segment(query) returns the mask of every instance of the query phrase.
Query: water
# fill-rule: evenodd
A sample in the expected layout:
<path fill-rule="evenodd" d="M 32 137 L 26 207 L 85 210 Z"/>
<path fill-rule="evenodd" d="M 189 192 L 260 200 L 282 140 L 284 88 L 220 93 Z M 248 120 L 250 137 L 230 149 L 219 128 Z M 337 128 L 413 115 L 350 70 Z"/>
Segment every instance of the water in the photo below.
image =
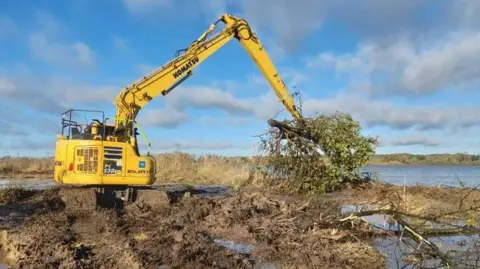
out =
<path fill-rule="evenodd" d="M 438 247 L 441 252 L 446 254 L 452 258 L 457 257 L 457 262 L 462 261 L 467 268 L 473 268 L 480 257 L 477 251 L 480 237 L 477 235 L 451 235 L 449 236 L 426 236 L 427 239 Z M 381 253 L 386 255 L 386 260 L 389 268 L 417 268 L 404 259 L 418 252 L 419 245 L 410 237 L 406 236 L 399 237 L 391 236 L 385 237 L 378 237 L 373 240 L 373 246 Z M 363 217 L 370 225 L 374 229 L 401 232 L 402 228 L 390 215 L 379 214 Z M 347 215 L 350 213 L 368 210 L 375 210 L 377 206 L 344 205 L 341 209 L 341 213 Z M 435 267 L 441 264 L 440 259 L 425 259 L 421 265 L 433 268 L 444 268 L 442 267 Z M 444 227 L 432 223 L 431 228 L 435 229 L 450 228 L 452 226 Z M 450 223 L 457 226 L 462 226 L 466 224 L 464 221 L 456 221 Z M 468 253 L 472 256 L 468 258 L 462 256 Z M 404 219 L 408 222 L 410 222 L 408 218 Z"/>
<path fill-rule="evenodd" d="M 388 237 L 384 238 L 376 238 L 373 244 L 376 249 L 382 253 L 387 255 L 388 268 L 419 268 L 407 262 L 406 262 L 404 258 L 416 252 L 415 248 L 417 245 L 411 238 L 405 237 L 401 241 L 395 237 Z M 465 252 L 473 252 L 474 250 L 470 249 L 478 240 L 478 236 L 473 236 L 469 237 L 465 236 L 451 236 L 447 237 L 433 237 L 427 238 L 433 243 L 438 246 L 443 253 L 447 253 L 451 257 L 457 256 L 462 262 L 465 267 L 459 267 L 462 268 L 478 268 L 475 264 L 478 257 L 478 253 L 470 253 L 473 254 L 471 258 L 466 260 L 460 255 L 465 255 Z M 428 260 L 422 261 L 422 265 L 428 268 L 446 268 L 444 267 L 440 267 L 441 263 L 439 259 L 430 259 Z"/>
<path fill-rule="evenodd" d="M 255 250 L 255 246 L 251 245 L 240 244 L 232 241 L 227 241 L 218 239 L 214 239 L 214 242 L 218 245 L 244 255 L 249 259 L 256 260 L 248 256 Z M 261 263 L 257 265 L 257 268 L 262 269 L 279 269 L 273 264 L 265 264 Z"/>
<path fill-rule="evenodd" d="M 375 173 L 378 179 L 387 183 L 398 185 L 404 185 L 402 184 L 411 185 L 444 186 L 460 186 L 460 182 L 470 187 L 480 185 L 480 166 L 468 166 L 444 165 L 440 166 L 416 165 L 403 166 L 397 165 L 369 165 L 364 168 L 363 171 Z"/>
<path fill-rule="evenodd" d="M 460 186 L 460 181 L 467 186 L 480 186 L 480 166 L 445 165 L 440 166 L 418 165 L 368 165 L 362 170 L 366 172 L 372 172 L 376 178 L 384 182 L 397 185 L 413 185 L 442 186 Z M 0 181 L 0 188 L 5 188 L 11 184 L 23 186 L 27 188 L 42 189 L 58 185 L 52 180 L 37 179 L 13 180 L 4 179 Z M 209 185 L 209 192 L 216 192 L 226 187 L 221 185 Z"/>
<path fill-rule="evenodd" d="M 0 180 L 0 189 L 8 188 L 9 187 L 21 187 L 26 189 L 41 190 L 56 186 L 58 185 L 55 181 L 46 179 L 27 179 L 23 180 L 15 179 L 13 180 L 4 179 Z"/>
<path fill-rule="evenodd" d="M 236 243 L 232 241 L 228 241 L 216 239 L 214 239 L 214 242 L 219 245 L 223 247 L 227 248 L 238 253 L 245 254 L 250 254 L 254 251 L 255 247 L 251 245 L 245 245 Z"/>
<path fill-rule="evenodd" d="M 398 230 L 398 226 L 396 222 L 391 222 L 392 218 L 388 215 L 380 214 L 373 215 L 366 216 L 362 217 L 375 229 L 380 230 L 385 230 L 394 231 Z M 379 209 L 375 206 L 369 205 L 362 206 L 358 205 L 343 205 L 341 209 L 341 213 L 348 216 L 350 212 L 351 213 L 355 212 L 371 210 L 375 210 Z"/>

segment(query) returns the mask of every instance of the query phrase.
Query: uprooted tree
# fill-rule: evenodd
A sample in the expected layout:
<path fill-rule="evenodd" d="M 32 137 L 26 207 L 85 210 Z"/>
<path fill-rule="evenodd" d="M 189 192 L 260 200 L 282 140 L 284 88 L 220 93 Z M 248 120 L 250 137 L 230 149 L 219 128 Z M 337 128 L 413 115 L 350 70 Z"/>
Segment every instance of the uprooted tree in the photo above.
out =
<path fill-rule="evenodd" d="M 348 113 L 337 112 L 331 115 L 320 115 L 309 118 L 304 118 L 300 121 L 286 121 L 269 120 L 270 130 L 260 137 L 262 150 L 266 151 L 266 163 L 267 171 L 264 175 L 269 183 L 289 192 L 304 194 L 324 193 L 337 190 L 349 183 L 358 183 L 361 179 L 360 170 L 375 152 L 377 138 L 361 135 L 362 128 L 359 123 L 353 120 Z"/>

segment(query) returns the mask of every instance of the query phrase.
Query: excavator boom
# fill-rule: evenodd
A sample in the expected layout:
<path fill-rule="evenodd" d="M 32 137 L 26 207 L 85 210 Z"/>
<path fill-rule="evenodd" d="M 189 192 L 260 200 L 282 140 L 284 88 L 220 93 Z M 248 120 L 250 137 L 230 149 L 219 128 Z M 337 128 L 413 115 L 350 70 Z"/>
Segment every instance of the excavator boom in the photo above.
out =
<path fill-rule="evenodd" d="M 299 119 L 301 116 L 294 103 L 283 81 L 280 77 L 268 54 L 259 40 L 246 21 L 229 14 L 223 14 L 216 23 L 211 25 L 204 33 L 185 50 L 184 54 L 175 58 L 150 74 L 135 82 L 119 93 L 115 100 L 115 104 L 117 108 L 116 118 L 117 120 L 116 124 L 118 128 L 134 121 L 139 111 L 153 99 L 160 94 L 165 95 L 167 94 L 191 75 L 193 70 L 224 45 L 234 38 L 238 40 L 243 47 L 248 53 L 276 93 L 278 97 L 293 117 Z M 210 34 L 214 31 L 219 22 L 223 22 L 226 27 L 213 36 L 208 38 Z"/>

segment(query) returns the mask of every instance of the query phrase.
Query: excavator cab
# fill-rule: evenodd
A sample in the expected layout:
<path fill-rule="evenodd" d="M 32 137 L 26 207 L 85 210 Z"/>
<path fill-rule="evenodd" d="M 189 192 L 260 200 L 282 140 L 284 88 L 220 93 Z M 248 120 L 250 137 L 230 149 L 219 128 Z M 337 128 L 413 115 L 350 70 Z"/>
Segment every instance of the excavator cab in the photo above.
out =
<path fill-rule="evenodd" d="M 82 110 L 76 110 L 72 109 L 67 111 L 62 114 L 62 136 L 68 139 L 81 140 L 102 140 L 104 137 L 104 128 L 102 123 L 96 118 L 92 119 L 90 124 L 84 114 L 91 113 L 98 113 L 102 117 L 102 121 L 104 121 L 104 114 L 102 111 Z M 83 124 L 81 116 L 84 116 L 85 124 Z"/>
<path fill-rule="evenodd" d="M 136 137 L 130 138 L 126 137 L 126 132 L 114 133 L 114 124 L 107 124 L 108 119 L 102 111 L 81 110 L 71 109 L 62 114 L 62 132 L 57 136 L 55 157 L 54 180 L 62 184 L 84 185 L 93 186 L 99 189 L 101 193 L 116 191 L 121 192 L 122 200 L 130 199 L 124 195 L 133 189 L 129 186 L 140 185 L 152 185 L 155 179 L 155 159 L 150 154 L 140 155 L 136 138 L 138 131 L 132 134 Z M 85 114 L 95 113 L 97 115 L 89 122 Z"/>

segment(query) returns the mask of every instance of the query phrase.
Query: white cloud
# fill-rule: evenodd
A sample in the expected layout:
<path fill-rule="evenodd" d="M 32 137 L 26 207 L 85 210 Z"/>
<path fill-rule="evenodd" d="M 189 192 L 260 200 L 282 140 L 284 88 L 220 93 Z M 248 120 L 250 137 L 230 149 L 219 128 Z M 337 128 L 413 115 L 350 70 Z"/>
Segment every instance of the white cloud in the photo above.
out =
<path fill-rule="evenodd" d="M 232 94 L 216 88 L 206 87 L 197 87 L 180 87 L 165 97 L 167 103 L 176 109 L 183 110 L 189 107 L 200 108 L 217 108 L 232 113 L 247 113 L 251 112 L 251 104 L 246 100 L 238 99 Z"/>
<path fill-rule="evenodd" d="M 189 114 L 184 111 L 180 111 L 176 109 L 169 107 L 159 109 L 150 109 L 140 112 L 137 121 L 141 126 L 145 125 L 146 126 L 157 126 L 167 128 L 173 128 L 186 123 L 190 118 Z"/>
<path fill-rule="evenodd" d="M 332 68 L 339 74 L 347 74 L 353 76 L 362 76 L 372 79 L 377 75 L 381 74 L 385 80 L 374 85 L 374 92 L 382 92 L 419 95 L 428 94 L 446 88 L 467 87 L 477 83 L 480 72 L 480 68 L 477 63 L 480 59 L 480 32 L 457 33 L 447 34 L 443 39 L 435 41 L 427 41 L 417 45 L 401 40 L 387 47 L 382 47 L 372 43 L 362 43 L 354 54 L 344 54 L 336 55 L 330 52 L 324 52 L 309 61 L 308 66 L 313 67 Z"/>
<path fill-rule="evenodd" d="M 127 41 L 122 37 L 117 35 L 114 35 L 113 38 L 113 42 L 114 48 L 120 52 L 125 53 L 130 53 L 131 51 L 130 47 L 127 45 Z"/>
<path fill-rule="evenodd" d="M 82 42 L 68 43 L 59 43 L 47 39 L 47 37 L 40 33 L 36 33 L 29 36 L 29 46 L 33 56 L 49 64 L 56 64 L 64 66 L 69 66 L 74 65 L 86 67 L 90 67 L 94 64 L 93 53 L 89 47 L 89 46 Z"/>
<path fill-rule="evenodd" d="M 157 110 L 151 110 L 143 112 L 139 116 L 139 120 L 142 124 L 165 127 L 176 127 L 184 123 L 190 119 L 187 109 L 216 109 L 228 113 L 227 118 L 221 120 L 208 117 L 204 118 L 200 118 L 200 122 L 206 123 L 227 124 L 239 124 L 244 123 L 247 117 L 253 117 L 264 121 L 277 115 L 285 109 L 274 92 L 270 91 L 260 96 L 248 98 L 239 98 L 231 93 L 218 88 L 201 86 L 191 86 L 189 87 L 180 87 L 163 98 L 166 104 L 164 108 Z"/>
<path fill-rule="evenodd" d="M 47 63 L 55 65 L 71 67 L 72 66 L 87 67 L 91 67 L 95 64 L 94 53 L 90 47 L 85 42 L 79 41 L 63 41 L 60 37 L 62 33 L 66 31 L 65 26 L 56 21 L 49 13 L 40 13 L 38 19 L 39 29 L 29 34 L 28 35 L 28 43 L 31 54 L 36 58 Z"/>
<path fill-rule="evenodd" d="M 93 66 L 94 64 L 94 57 L 93 52 L 88 45 L 82 42 L 76 42 L 72 45 L 76 55 L 76 59 L 80 65 L 85 66 Z"/>
<path fill-rule="evenodd" d="M 465 83 L 476 81 L 480 74 L 480 67 L 478 63 L 480 59 L 480 32 L 476 33 L 460 34 L 453 35 L 444 42 L 440 42 L 425 50 L 416 54 L 414 58 L 407 63 L 402 73 L 401 80 L 407 91 L 416 93 L 425 92 L 431 92 L 445 87 L 460 86 Z"/>
<path fill-rule="evenodd" d="M 245 145 L 234 142 L 215 140 L 210 141 L 200 140 L 162 140 L 158 141 L 152 141 L 152 148 L 156 150 L 196 150 L 198 149 L 213 150 L 242 149 L 251 148 Z"/>
<path fill-rule="evenodd" d="M 204 115 L 197 120 L 200 122 L 206 125 L 218 125 L 222 126 L 229 125 L 244 125 L 248 123 L 249 119 L 248 117 L 242 117 L 230 116 L 222 118 L 214 117 L 206 115 Z"/>
<path fill-rule="evenodd" d="M 373 41 L 381 45 L 389 45 L 396 42 L 400 36 L 413 42 L 443 35 L 447 31 L 458 28 L 471 29 L 480 25 L 480 19 L 475 15 L 480 6 L 476 0 L 460 0 L 456 1 L 436 0 L 408 0 L 404 1 L 390 0 L 368 0 L 358 1 L 336 0 L 299 0 L 295 1 L 283 0 L 188 0 L 184 1 L 164 0 L 122 0 L 123 4 L 131 13 L 142 16 L 148 13 L 158 15 L 160 11 L 164 15 L 182 16 L 188 19 L 203 15 L 210 22 L 217 18 L 219 14 L 227 12 L 235 14 L 245 18 L 269 46 L 268 50 L 277 57 L 283 58 L 283 54 L 298 50 L 307 38 L 321 29 L 326 22 L 336 25 L 343 32 L 357 36 L 367 41 Z M 434 11 L 429 10 L 435 5 L 443 7 Z"/>
<path fill-rule="evenodd" d="M 427 9 L 436 4 L 440 5 L 443 4 L 450 5 L 450 3 L 440 0 L 407 0 L 403 1 L 391 0 L 365 0 L 359 1 L 337 0 L 325 0 L 323 4 L 327 10 L 326 13 L 326 21 L 341 26 L 345 30 L 363 39 L 377 42 L 385 44 L 389 44 L 391 40 L 395 41 L 400 36 L 415 39 L 420 35 L 424 35 L 444 21 L 442 17 L 443 13 L 429 12 Z"/>
<path fill-rule="evenodd" d="M 37 19 L 35 26 L 44 34 L 48 36 L 57 36 L 63 33 L 65 33 L 69 30 L 67 25 L 63 23 L 62 23 L 56 19 L 49 13 L 45 11 L 38 11 L 40 12 L 36 12 L 36 21 Z"/>
<path fill-rule="evenodd" d="M 480 109 L 474 106 L 446 106 L 436 105 L 422 106 L 405 105 L 397 104 L 392 101 L 384 101 L 372 99 L 364 95 L 346 92 L 332 98 L 318 99 L 307 98 L 303 100 L 303 109 L 307 116 L 317 113 L 332 113 L 338 110 L 349 113 L 365 127 L 373 127 L 382 126 L 397 130 L 407 130 L 412 129 L 422 132 L 426 130 L 460 130 L 480 126 L 480 119 L 476 115 L 480 114 Z M 256 97 L 246 98 L 240 98 L 219 88 L 190 86 L 177 88 L 173 93 L 162 98 L 166 104 L 164 108 L 158 109 L 145 109 L 140 112 L 138 121 L 143 126 L 160 126 L 166 128 L 173 128 L 186 123 L 191 119 L 188 109 L 217 109 L 226 113 L 226 117 L 218 118 L 206 117 L 196 118 L 204 124 L 241 124 L 246 123 L 254 118 L 263 121 L 276 116 L 280 111 L 286 110 L 272 90 Z M 57 77 L 39 77 L 21 74 L 17 76 L 5 74 L 0 74 L 0 91 L 4 96 L 3 102 L 14 102 L 19 107 L 25 105 L 35 110 L 58 113 L 68 108 L 92 105 L 100 105 L 111 104 L 120 88 L 115 85 L 91 85 Z M 2 118 L 9 118 L 6 114 Z"/>
<path fill-rule="evenodd" d="M 268 31 L 272 31 L 276 38 L 277 42 L 273 42 L 279 46 L 279 47 L 288 51 L 297 49 L 299 45 L 307 35 L 321 27 L 325 16 L 325 5 L 323 0 L 301 0 L 297 1 L 283 0 L 265 0 L 261 1 L 253 0 L 242 0 L 242 7 L 245 18 L 255 29 L 264 29 Z"/>
<path fill-rule="evenodd" d="M 25 105 L 34 110 L 48 112 L 58 113 L 66 109 L 74 107 L 78 108 L 82 106 L 111 104 L 115 97 L 121 87 L 114 85 L 94 85 L 79 81 L 64 78 L 56 75 L 50 76 L 37 76 L 28 72 L 15 73 L 11 72 L 0 73 L 0 92 L 3 98 L 2 101 L 9 102 L 14 102 L 19 106 Z"/>
<path fill-rule="evenodd" d="M 367 0 L 357 1 L 335 0 L 300 0 L 296 1 L 282 0 L 266 0 L 262 1 L 250 0 L 241 0 L 241 6 L 243 15 L 255 29 L 265 30 L 273 33 L 276 43 L 283 49 L 289 52 L 299 49 L 307 37 L 321 29 L 325 23 L 335 24 L 339 29 L 368 40 L 375 40 L 387 44 L 401 35 L 410 38 L 417 38 L 424 29 L 428 30 L 437 27 L 439 23 L 443 23 L 444 13 L 431 15 L 424 10 L 429 6 L 439 2 L 434 0 L 409 0 L 405 1 L 389 0 Z M 448 6 L 446 10 L 450 10 L 452 4 L 445 1 L 439 1 Z"/>
<path fill-rule="evenodd" d="M 410 135 L 399 137 L 389 140 L 388 144 L 394 146 L 421 146 L 430 147 L 447 146 L 448 142 L 442 139 L 435 137 L 425 135 L 421 134 L 413 134 L 415 135 Z"/>
<path fill-rule="evenodd" d="M 480 11 L 480 2 L 476 0 L 458 0 L 454 1 L 452 10 L 454 19 L 459 23 L 456 24 L 457 28 L 458 26 L 471 29 L 476 29 L 480 24 L 480 18 L 477 16 Z"/>
<path fill-rule="evenodd" d="M 344 27 L 342 33 L 352 34 L 362 39 L 355 51 L 340 54 L 330 51 L 321 52 L 308 63 L 311 68 L 332 68 L 340 76 L 349 75 L 352 83 L 348 89 L 359 89 L 363 92 L 383 93 L 384 101 L 372 99 L 377 96 L 356 95 L 352 93 L 340 94 L 332 98 L 303 100 L 304 112 L 330 112 L 341 110 L 349 113 L 367 127 L 382 126 L 397 130 L 413 129 L 419 132 L 426 130 L 458 130 L 480 125 L 480 121 L 474 116 L 480 112 L 479 108 L 464 105 L 460 107 L 435 105 L 421 106 L 404 105 L 385 100 L 395 93 L 414 94 L 429 94 L 444 88 L 471 88 L 476 85 L 480 70 L 476 63 L 480 60 L 480 33 L 475 27 L 479 21 L 474 12 L 479 6 L 478 1 L 460 0 L 455 3 L 455 10 L 446 9 L 453 17 L 447 18 L 435 14 L 436 18 L 423 19 L 418 15 L 431 0 L 412 1 L 370 0 L 355 2 L 325 0 L 273 1 L 240 0 L 238 4 L 242 14 L 255 28 L 268 33 L 260 33 L 261 39 L 267 41 L 269 53 L 282 56 L 296 49 L 311 34 L 322 27 L 325 21 Z M 234 94 L 239 87 L 234 85 L 226 92 L 226 84 L 219 83 L 211 87 L 190 86 L 180 87 L 165 97 L 159 96 L 167 105 L 161 109 L 145 109 L 140 112 L 139 119 L 141 124 L 172 128 L 190 121 L 189 109 L 217 109 L 228 114 L 222 118 L 204 117 L 194 117 L 204 124 L 240 124 L 252 119 L 265 120 L 285 109 L 262 76 L 255 76 L 251 79 L 269 90 L 265 94 L 249 98 L 239 97 Z M 0 91 L 7 102 L 11 100 L 42 111 L 53 111 L 82 104 L 110 104 L 121 88 L 111 84 L 93 85 L 54 77 L 12 76 L 0 74 Z M 30 33 L 30 44 L 33 55 L 42 61 L 63 65 L 92 66 L 95 62 L 95 55 L 86 43 L 65 37 L 65 27 L 46 13 L 40 16 L 37 31 Z M 235 4 L 225 0 L 187 1 L 188 14 L 184 12 L 177 0 L 121 0 L 128 10 L 143 19 L 145 13 L 156 14 L 165 13 L 189 15 L 192 9 L 212 20 Z M 302 85 L 314 78 L 294 69 L 285 69 L 280 72 L 290 90 L 295 86 Z M 433 145 L 432 139 L 418 134 L 391 140 L 392 143 Z M 112 39 L 116 49 L 124 51 L 129 49 L 123 38 L 116 36 Z M 137 70 L 143 75 L 155 69 L 154 65 L 138 65 Z M 181 142 L 178 147 L 191 147 L 187 142 Z M 447 22 L 443 26 L 435 23 L 443 19 Z"/>
<path fill-rule="evenodd" d="M 15 85 L 10 79 L 6 78 L 0 77 L 0 94 L 2 94 L 2 96 L 10 95 L 14 93 L 16 89 L 16 87 Z"/>
<path fill-rule="evenodd" d="M 480 126 L 480 119 L 474 115 L 480 114 L 480 109 L 473 106 L 448 106 L 434 105 L 424 106 L 400 105 L 393 102 L 371 99 L 359 94 L 351 93 L 343 93 L 332 98 L 320 99 L 306 98 L 303 102 L 303 110 L 306 116 L 311 116 L 317 113 L 324 113 L 328 114 L 340 111 L 349 113 L 365 127 L 373 127 L 382 126 L 397 130 L 405 130 L 412 129 L 420 131 L 431 130 L 457 130 Z M 215 88 L 203 87 L 188 87 L 179 89 L 174 96 L 165 97 L 166 107 L 158 111 L 147 111 L 141 116 L 142 124 L 169 127 L 176 127 L 190 119 L 186 110 L 190 108 L 199 109 L 217 109 L 239 119 L 239 123 L 244 123 L 243 119 L 253 116 L 257 119 L 264 121 L 275 116 L 285 109 L 272 90 L 256 98 L 240 98 Z M 228 118 L 217 119 L 209 116 L 198 119 L 204 124 L 225 124 Z M 287 118 L 291 118 L 288 114 Z"/>
<path fill-rule="evenodd" d="M 395 71 L 404 66 L 415 59 L 416 55 L 415 49 L 411 46 L 413 45 L 401 40 L 387 47 L 380 46 L 376 43 L 372 42 L 365 42 L 360 44 L 357 50 L 353 53 L 340 54 L 338 55 L 331 52 L 322 52 L 316 57 L 307 61 L 307 66 L 311 68 L 332 68 L 339 74 L 358 72 L 368 75 L 376 71 L 382 72 Z"/>
<path fill-rule="evenodd" d="M 340 111 L 348 113 L 366 127 L 386 126 L 392 129 L 401 130 L 414 128 L 420 131 L 424 130 L 441 129 L 456 129 L 467 128 L 475 126 L 480 126 L 480 119 L 476 115 L 480 114 L 480 109 L 474 106 L 465 106 L 460 107 L 456 106 L 435 105 L 423 106 L 399 105 L 393 102 L 369 99 L 364 96 L 355 94 L 340 94 L 333 98 L 320 100 L 316 99 L 309 99 L 304 101 L 303 106 L 304 112 L 313 115 L 317 113 L 321 113 L 330 114 L 336 111 Z"/>
<path fill-rule="evenodd" d="M 0 38 L 7 37 L 11 37 L 17 35 L 19 32 L 18 26 L 16 24 L 9 16 L 0 14 Z"/>

